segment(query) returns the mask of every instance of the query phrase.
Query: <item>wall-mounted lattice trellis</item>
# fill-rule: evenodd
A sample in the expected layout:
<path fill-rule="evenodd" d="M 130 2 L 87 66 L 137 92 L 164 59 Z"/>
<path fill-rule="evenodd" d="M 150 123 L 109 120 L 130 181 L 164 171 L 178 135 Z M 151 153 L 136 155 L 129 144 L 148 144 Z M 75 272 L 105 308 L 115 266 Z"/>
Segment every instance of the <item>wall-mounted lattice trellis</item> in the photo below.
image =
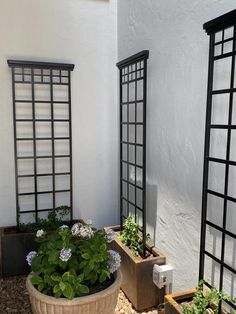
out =
<path fill-rule="evenodd" d="M 120 73 L 120 223 L 122 228 L 124 219 L 131 214 L 135 217 L 135 221 L 139 224 L 140 231 L 142 233 L 143 245 L 142 253 L 145 258 L 146 246 L 146 96 L 147 74 L 147 60 L 149 56 L 149 51 L 143 51 L 117 63 Z"/>
<path fill-rule="evenodd" d="M 235 73 L 236 69 L 235 65 L 236 47 L 236 10 L 235 10 L 203 25 L 210 38 L 208 90 L 206 121 L 203 184 L 202 223 L 201 238 L 200 261 L 200 279 L 204 279 L 208 287 L 214 287 L 228 294 L 233 298 L 236 297 L 236 194 L 236 103 L 236 78 Z M 236 305 L 231 302 L 228 302 L 220 305 L 219 314 L 223 305 L 231 314 L 234 308 L 236 310 Z"/>
<path fill-rule="evenodd" d="M 72 219 L 72 147 L 71 124 L 71 72 L 74 68 L 74 64 L 62 64 L 42 62 L 30 62 L 24 61 L 8 60 L 8 64 L 12 71 L 13 110 L 14 126 L 15 154 L 16 192 L 17 226 L 22 222 L 37 222 L 39 218 L 45 218 L 49 211 L 55 210 L 57 207 L 67 205 L 70 209 L 70 219 Z"/>

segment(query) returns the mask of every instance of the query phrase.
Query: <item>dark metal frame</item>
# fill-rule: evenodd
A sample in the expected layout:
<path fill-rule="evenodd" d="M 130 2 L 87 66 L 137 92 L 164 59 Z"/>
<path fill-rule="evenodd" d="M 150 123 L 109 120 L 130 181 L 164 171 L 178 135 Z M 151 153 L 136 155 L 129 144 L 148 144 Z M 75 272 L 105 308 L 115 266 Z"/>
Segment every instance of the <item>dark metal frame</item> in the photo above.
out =
<path fill-rule="evenodd" d="M 138 53 L 117 63 L 117 67 L 119 68 L 120 76 L 120 221 L 121 231 L 123 228 L 123 220 L 129 216 L 131 205 L 134 209 L 135 222 L 138 216 L 137 211 L 139 211 L 142 216 L 142 223 L 139 231 L 142 233 L 142 251 L 141 253 L 144 258 L 146 257 L 146 115 L 147 93 L 147 60 L 149 57 L 149 50 L 145 50 Z M 137 170 L 142 171 L 142 186 L 137 184 Z M 129 113 L 131 109 L 131 105 L 135 105 L 134 121 L 131 122 Z M 138 127 L 142 128 L 142 143 L 138 143 L 137 129 Z M 137 122 L 138 106 L 142 106 L 142 121 Z M 141 82 L 142 87 L 142 98 L 138 100 L 138 82 Z M 141 163 L 138 163 L 137 158 L 137 150 L 138 148 L 142 150 L 142 159 Z M 141 193 L 142 206 L 137 206 L 137 190 Z M 134 99 L 130 101 L 130 84 L 134 85 Z M 134 126 L 134 141 L 130 141 L 130 126 Z M 134 160 L 130 162 L 129 149 L 134 148 Z M 131 200 L 129 193 L 130 185 L 134 190 L 134 200 Z M 134 170 L 134 179 L 132 183 L 130 178 L 130 165 Z M 127 86 L 127 98 L 124 102 L 123 86 Z M 125 127 L 127 131 L 127 136 L 124 141 L 123 127 Z M 126 120 L 123 119 L 123 111 L 126 107 Z M 123 177 L 123 167 L 126 167 L 126 178 Z M 123 188 L 124 183 L 126 186 L 127 192 L 125 196 Z M 123 145 L 126 147 L 126 157 L 124 157 Z M 127 209 L 125 215 L 124 202 Z"/>
<path fill-rule="evenodd" d="M 72 173 L 72 139 L 71 116 L 71 72 L 74 68 L 73 64 L 54 63 L 44 62 L 38 62 L 15 60 L 7 60 L 8 64 L 12 71 L 12 84 L 13 106 L 14 138 L 15 162 L 16 205 L 17 225 L 19 229 L 20 221 L 20 215 L 23 214 L 31 213 L 35 214 L 35 222 L 38 222 L 38 216 L 40 212 L 48 212 L 56 209 L 56 194 L 67 192 L 70 192 L 70 219 L 73 220 L 73 196 Z M 21 119 L 17 119 L 16 114 L 16 108 L 18 103 L 28 103 L 32 104 L 32 118 Z M 32 98 L 30 100 L 22 99 L 16 99 L 16 84 L 27 84 L 31 85 Z M 33 136 L 20 138 L 17 135 L 17 122 L 32 122 Z M 68 101 L 58 101 L 54 100 L 53 91 L 53 85 L 64 85 L 68 87 Z M 17 144 L 20 141 L 33 141 L 33 156 L 19 156 L 18 153 Z M 35 85 L 39 85 L 38 84 L 50 86 L 50 100 L 35 100 Z M 18 159 L 34 160 L 34 169 L 32 174 L 19 174 L 18 167 Z M 36 122 L 47 122 L 51 123 L 51 137 L 36 137 Z M 34 192 L 19 193 L 19 186 L 18 182 L 20 178 L 34 178 Z M 19 203 L 19 196 L 34 195 L 34 200 L 35 206 L 34 210 L 20 210 Z M 42 194 L 52 194 L 53 200 L 53 208 L 47 209 L 38 209 L 38 195 Z M 50 116 L 45 119 L 36 119 L 35 114 L 36 104 L 48 103 L 50 107 Z M 51 159 L 52 161 L 52 172 L 41 174 L 37 172 L 37 161 L 42 158 Z M 52 154 L 44 156 L 37 155 L 37 141 L 45 141 L 51 140 Z M 55 140 L 69 140 L 69 155 L 55 155 Z M 69 137 L 54 137 L 54 122 L 59 123 L 68 123 L 69 131 Z M 54 119 L 54 104 L 64 104 L 68 105 L 68 119 Z M 69 158 L 70 171 L 66 172 L 56 173 L 55 168 L 55 160 L 58 158 Z M 66 175 L 70 177 L 70 189 L 56 190 L 55 186 L 56 176 L 61 176 Z M 38 191 L 37 186 L 39 177 L 52 177 L 52 191 Z"/>
<path fill-rule="evenodd" d="M 229 166 L 236 166 L 236 161 L 230 160 L 231 142 L 231 133 L 232 129 L 236 129 L 236 125 L 232 124 L 233 101 L 233 97 L 235 97 L 236 87 L 234 89 L 235 77 L 236 35 L 236 10 L 235 10 L 206 23 L 202 26 L 210 37 L 209 59 L 208 80 L 207 105 L 206 114 L 205 137 L 204 162 L 203 179 L 202 213 L 201 230 L 200 260 L 199 279 L 204 279 L 205 261 L 206 256 L 220 265 L 219 283 L 219 287 L 215 287 L 221 291 L 223 290 L 224 271 L 225 269 L 229 271 L 234 275 L 236 274 L 236 269 L 232 267 L 225 262 L 225 245 L 226 235 L 236 240 L 236 233 L 233 233 L 227 230 L 227 211 L 228 201 L 236 203 L 236 199 L 228 195 L 229 185 Z M 226 58 L 231 58 L 231 62 L 230 85 L 228 89 L 213 90 L 214 69 L 215 61 Z M 212 95 L 228 94 L 229 96 L 228 122 L 226 125 L 220 124 L 212 124 Z M 211 129 L 223 129 L 227 131 L 227 137 L 226 154 L 225 159 L 220 159 L 210 155 Z M 209 163 L 216 163 L 225 165 L 224 192 L 220 193 L 209 188 Z M 208 195 L 213 195 L 218 198 L 223 200 L 223 219 L 221 227 L 208 220 L 208 205 L 207 201 Z M 206 230 L 209 226 L 215 230 L 219 231 L 222 236 L 221 249 L 220 258 L 206 250 Z M 228 27 L 233 27 L 233 36 L 227 39 L 224 37 L 225 31 Z M 232 51 L 228 52 L 224 52 L 224 45 L 228 42 L 232 42 Z M 215 34 L 218 32 L 222 32 L 222 39 L 217 42 Z M 214 49 L 219 45 L 221 45 L 220 53 L 216 54 Z M 231 302 L 227 302 L 232 309 L 236 309 L 236 305 Z M 211 287 L 210 283 L 205 281 L 206 286 Z M 220 305 L 219 313 L 221 313 L 222 303 Z"/>

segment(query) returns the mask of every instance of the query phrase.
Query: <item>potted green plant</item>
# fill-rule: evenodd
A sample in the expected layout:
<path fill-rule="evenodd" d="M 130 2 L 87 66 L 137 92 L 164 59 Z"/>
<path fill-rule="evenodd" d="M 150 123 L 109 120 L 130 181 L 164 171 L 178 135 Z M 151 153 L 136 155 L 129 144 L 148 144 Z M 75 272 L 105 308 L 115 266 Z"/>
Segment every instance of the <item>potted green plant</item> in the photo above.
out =
<path fill-rule="evenodd" d="M 114 313 L 121 282 L 121 274 L 118 268 L 120 264 L 120 257 L 118 253 L 112 250 L 108 250 L 108 244 L 111 238 L 102 230 L 97 230 L 88 224 L 78 222 L 70 228 L 67 226 L 61 226 L 56 231 L 49 233 L 39 230 L 36 235 L 36 240 L 39 244 L 39 248 L 37 252 L 30 252 L 27 256 L 27 261 L 31 267 L 32 272 L 27 278 L 26 284 L 29 294 L 33 312 L 34 314 L 59 313 L 64 314 L 69 313 L 92 314 L 98 313 L 109 314 Z"/>
<path fill-rule="evenodd" d="M 47 218 L 42 218 L 38 217 L 36 222 L 20 223 L 18 228 L 15 226 L 8 227 L 4 227 L 0 228 L 0 277 L 29 274 L 29 267 L 25 260 L 25 256 L 28 251 L 35 250 L 38 248 L 38 243 L 34 242 L 35 236 L 35 232 L 41 229 L 49 231 L 50 230 L 54 230 L 60 226 L 64 223 L 70 224 L 71 223 L 68 218 L 70 213 L 70 207 L 63 205 L 48 212 Z M 8 248 L 11 247 L 11 250 Z"/>
<path fill-rule="evenodd" d="M 217 289 L 213 288 L 206 290 L 203 289 L 204 285 L 204 281 L 200 281 L 196 289 L 180 293 L 171 294 L 165 296 L 165 314 L 219 314 L 219 305 L 221 301 L 230 301 L 235 304 L 236 300 L 232 299 L 224 293 L 217 290 Z M 222 309 L 221 312 L 223 314 L 227 314 L 227 312 Z M 234 314 L 236 313 L 234 310 Z"/>
<path fill-rule="evenodd" d="M 136 310 L 140 311 L 157 305 L 164 302 L 164 289 L 159 289 L 153 282 L 153 268 L 154 264 L 163 265 L 166 259 L 154 246 L 151 246 L 147 241 L 147 257 L 143 258 L 140 253 L 142 250 L 142 241 L 139 232 L 139 227 L 137 223 L 135 223 L 134 217 L 130 215 L 124 222 L 122 234 L 119 227 L 111 227 L 115 232 L 115 240 L 110 244 L 111 248 L 117 251 L 121 256 L 122 263 L 121 264 L 121 270 L 123 277 L 121 288 L 132 303 Z"/>
<path fill-rule="evenodd" d="M 139 236 L 139 228 L 137 223 L 135 223 L 134 219 L 131 215 L 129 216 L 128 216 L 124 223 L 124 229 L 122 233 L 119 237 L 119 238 L 123 244 L 125 244 L 132 252 L 135 256 L 138 256 L 139 254 L 139 250 L 142 244 L 141 238 Z"/>

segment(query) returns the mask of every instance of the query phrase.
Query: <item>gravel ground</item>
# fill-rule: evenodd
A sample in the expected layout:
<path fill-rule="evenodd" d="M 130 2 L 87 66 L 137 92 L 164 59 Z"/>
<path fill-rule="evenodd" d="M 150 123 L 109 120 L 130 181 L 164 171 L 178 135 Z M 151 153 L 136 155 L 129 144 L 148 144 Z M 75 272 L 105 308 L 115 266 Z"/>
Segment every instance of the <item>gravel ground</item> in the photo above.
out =
<path fill-rule="evenodd" d="M 15 277 L 0 279 L 0 314 L 16 313 L 19 314 L 32 314 L 29 301 L 28 295 L 25 286 L 25 276 L 19 276 Z M 137 313 L 122 291 L 120 291 L 118 303 L 115 310 L 115 314 L 130 314 Z M 140 313 L 151 314 L 162 314 L 155 309 L 150 309 Z"/>
<path fill-rule="evenodd" d="M 28 295 L 25 286 L 25 277 L 20 276 L 18 277 L 14 277 L 2 279 L 0 279 L 0 313 L 3 314 L 13 313 L 32 314 L 31 310 Z"/>

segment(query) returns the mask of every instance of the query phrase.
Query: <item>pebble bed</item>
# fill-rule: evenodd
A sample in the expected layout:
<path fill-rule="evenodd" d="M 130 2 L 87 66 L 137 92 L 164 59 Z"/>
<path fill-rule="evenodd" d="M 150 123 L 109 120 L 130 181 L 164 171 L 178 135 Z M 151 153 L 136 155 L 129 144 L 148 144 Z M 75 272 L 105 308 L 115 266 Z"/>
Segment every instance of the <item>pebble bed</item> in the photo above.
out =
<path fill-rule="evenodd" d="M 23 276 L 19 276 L 13 277 L 8 278 L 0 279 L 0 314 L 16 313 L 23 314 L 32 314 L 29 301 L 28 294 L 25 287 L 25 281 L 27 279 Z M 134 313 L 157 314 L 161 314 L 162 312 L 156 309 L 152 309 L 141 312 L 136 312 L 132 305 L 126 297 L 122 291 L 120 291 L 118 302 L 114 314 L 129 314 Z"/>

